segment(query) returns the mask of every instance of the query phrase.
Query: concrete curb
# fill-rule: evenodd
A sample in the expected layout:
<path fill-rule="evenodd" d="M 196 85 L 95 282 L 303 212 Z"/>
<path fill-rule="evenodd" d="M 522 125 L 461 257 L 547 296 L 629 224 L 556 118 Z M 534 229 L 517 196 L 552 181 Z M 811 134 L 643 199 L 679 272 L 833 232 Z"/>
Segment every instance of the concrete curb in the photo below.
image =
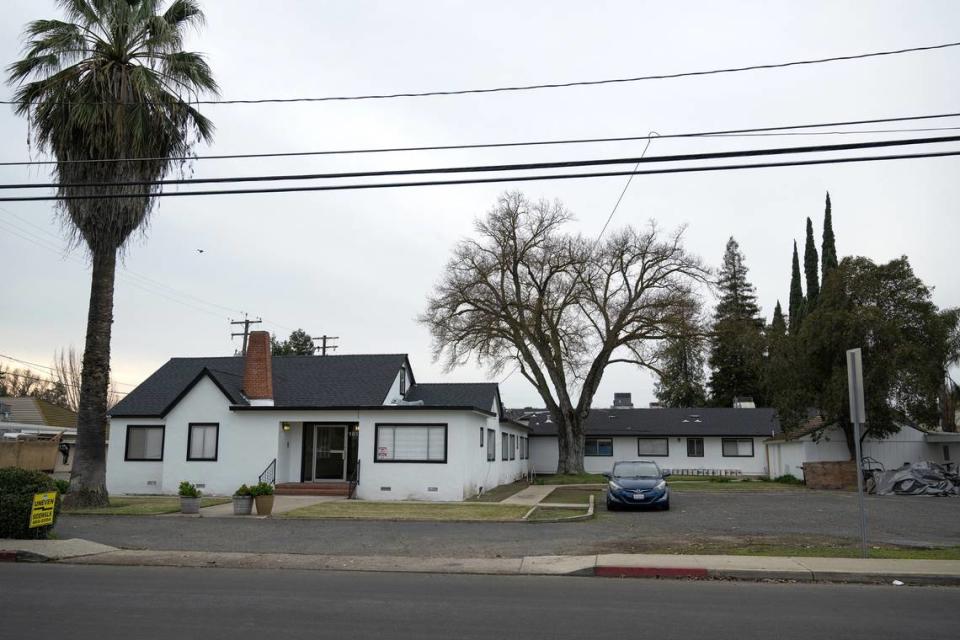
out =
<path fill-rule="evenodd" d="M 305 570 L 511 575 L 590 576 L 614 578 L 703 579 L 823 583 L 854 583 L 889 584 L 896 580 L 908 585 L 931 585 L 960 586 L 960 560 L 869 560 L 845 558 L 799 558 L 791 557 L 615 554 L 570 556 L 530 556 L 519 558 L 454 558 L 379 556 L 334 556 L 298 554 L 143 550 L 123 550 L 79 539 L 33 541 L 0 540 L 0 562 L 51 562 L 86 565 Z"/>

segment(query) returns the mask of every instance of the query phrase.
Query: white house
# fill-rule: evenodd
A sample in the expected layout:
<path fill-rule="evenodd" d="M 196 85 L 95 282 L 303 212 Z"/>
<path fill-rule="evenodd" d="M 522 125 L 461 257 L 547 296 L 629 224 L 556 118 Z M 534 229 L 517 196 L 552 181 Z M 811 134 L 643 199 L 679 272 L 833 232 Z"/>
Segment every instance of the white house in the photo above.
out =
<path fill-rule="evenodd" d="M 585 424 L 586 437 L 584 459 L 585 471 L 595 473 L 610 471 L 615 462 L 623 460 L 650 459 L 676 474 L 766 476 L 770 472 L 764 441 L 781 432 L 774 409 L 758 408 L 705 408 L 687 409 L 665 408 L 623 408 L 615 403 L 615 409 L 591 409 Z M 531 470 L 538 474 L 556 472 L 558 460 L 557 429 L 548 412 L 540 410 L 528 414 L 522 418 L 531 426 Z"/>
<path fill-rule="evenodd" d="M 142 494 L 175 493 L 181 480 L 195 483 L 207 494 L 229 495 L 241 484 L 256 483 L 260 477 L 277 482 L 277 493 L 355 494 L 360 499 L 459 501 L 526 475 L 530 427 L 505 417 L 496 383 L 464 384 L 418 384 L 406 355 L 272 356 L 267 332 L 251 332 L 245 357 L 172 358 L 112 409 L 106 485 L 111 493 Z"/>

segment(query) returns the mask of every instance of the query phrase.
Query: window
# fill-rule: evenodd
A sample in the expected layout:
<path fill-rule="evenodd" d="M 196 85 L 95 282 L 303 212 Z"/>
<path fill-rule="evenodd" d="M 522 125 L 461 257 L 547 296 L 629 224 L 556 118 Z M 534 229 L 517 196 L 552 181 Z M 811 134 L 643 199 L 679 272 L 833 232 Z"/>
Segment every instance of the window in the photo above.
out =
<path fill-rule="evenodd" d="M 219 425 L 215 423 L 189 423 L 188 430 L 187 461 L 216 461 L 218 452 L 218 437 Z"/>
<path fill-rule="evenodd" d="M 487 461 L 495 461 L 496 459 L 495 444 L 496 434 L 495 430 L 491 429 L 487 429 Z"/>
<path fill-rule="evenodd" d="M 163 425 L 149 426 L 131 426 L 127 426 L 126 439 L 125 461 L 162 461 L 165 429 Z"/>
<path fill-rule="evenodd" d="M 722 455 L 725 457 L 754 457 L 754 443 L 752 438 L 722 438 Z"/>
<path fill-rule="evenodd" d="M 502 451 L 501 452 L 501 460 L 508 460 L 509 456 L 509 437 L 507 433 L 502 433 L 501 436 L 502 443 L 501 444 Z"/>
<path fill-rule="evenodd" d="M 404 462 L 445 463 L 447 451 L 447 424 L 377 424 L 375 439 L 375 462 Z"/>
<path fill-rule="evenodd" d="M 687 438 L 687 457 L 704 457 L 704 442 L 703 438 Z"/>
<path fill-rule="evenodd" d="M 485 435 L 484 428 L 480 427 L 480 448 L 484 448 L 484 443 Z"/>
<path fill-rule="evenodd" d="M 516 441 L 516 437 L 514 434 L 510 434 L 509 439 L 509 460 L 516 460 L 516 450 L 517 446 Z"/>
<path fill-rule="evenodd" d="M 638 455 L 643 456 L 669 456 L 669 444 L 667 438 L 638 438 Z"/>
<path fill-rule="evenodd" d="M 520 449 L 520 459 L 523 460 L 528 459 L 529 452 L 528 451 L 528 438 L 521 436 L 519 441 Z"/>
<path fill-rule="evenodd" d="M 401 396 L 405 395 L 406 391 L 406 371 L 405 367 L 401 367 L 399 378 L 399 392 Z"/>
<path fill-rule="evenodd" d="M 613 456 L 613 446 L 611 438 L 603 438 L 587 437 L 585 441 L 584 456 L 593 457 L 609 457 Z"/>

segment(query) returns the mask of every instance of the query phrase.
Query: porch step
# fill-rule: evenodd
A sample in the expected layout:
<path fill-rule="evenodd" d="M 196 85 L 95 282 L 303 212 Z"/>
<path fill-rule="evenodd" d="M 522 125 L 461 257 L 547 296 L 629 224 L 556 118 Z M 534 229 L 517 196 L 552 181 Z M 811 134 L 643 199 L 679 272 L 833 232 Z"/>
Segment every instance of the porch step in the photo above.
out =
<path fill-rule="evenodd" d="M 323 496 L 348 496 L 350 487 L 349 483 L 345 482 L 315 483 L 306 482 L 304 483 L 280 483 L 275 486 L 275 495 L 300 495 Z"/>

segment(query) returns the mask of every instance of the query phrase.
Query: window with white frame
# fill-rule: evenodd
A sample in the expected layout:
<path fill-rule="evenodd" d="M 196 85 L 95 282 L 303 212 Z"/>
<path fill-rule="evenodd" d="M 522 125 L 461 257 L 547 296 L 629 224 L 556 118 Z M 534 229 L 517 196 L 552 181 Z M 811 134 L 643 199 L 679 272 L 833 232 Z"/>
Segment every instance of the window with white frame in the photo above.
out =
<path fill-rule="evenodd" d="M 509 437 L 507 433 L 501 433 L 501 460 L 509 460 Z"/>
<path fill-rule="evenodd" d="M 514 434 L 510 434 L 509 438 L 510 442 L 509 451 L 509 460 L 516 460 L 516 449 L 517 451 L 516 437 Z"/>
<path fill-rule="evenodd" d="M 585 441 L 584 456 L 589 457 L 609 457 L 613 456 L 613 446 L 611 438 L 606 438 L 586 437 Z"/>
<path fill-rule="evenodd" d="M 447 424 L 375 424 L 375 462 L 404 462 L 445 463 L 447 458 Z"/>
<path fill-rule="evenodd" d="M 669 445 L 668 438 L 652 438 L 642 437 L 638 439 L 638 456 L 669 456 Z"/>
<path fill-rule="evenodd" d="M 216 461 L 218 454 L 218 440 L 219 424 L 215 423 L 190 423 L 188 427 L 188 434 L 187 457 L 187 461 Z"/>
<path fill-rule="evenodd" d="M 496 454 L 495 447 L 496 433 L 494 429 L 487 429 L 487 461 L 496 461 Z"/>
<path fill-rule="evenodd" d="M 722 455 L 725 457 L 754 457 L 754 442 L 752 438 L 722 438 Z"/>
<path fill-rule="evenodd" d="M 520 459 L 523 460 L 527 459 L 528 455 L 528 440 L 525 436 L 520 436 L 519 442 L 520 450 Z"/>
<path fill-rule="evenodd" d="M 163 425 L 131 425 L 127 427 L 126 436 L 125 461 L 163 461 L 164 437 L 165 429 Z"/>

